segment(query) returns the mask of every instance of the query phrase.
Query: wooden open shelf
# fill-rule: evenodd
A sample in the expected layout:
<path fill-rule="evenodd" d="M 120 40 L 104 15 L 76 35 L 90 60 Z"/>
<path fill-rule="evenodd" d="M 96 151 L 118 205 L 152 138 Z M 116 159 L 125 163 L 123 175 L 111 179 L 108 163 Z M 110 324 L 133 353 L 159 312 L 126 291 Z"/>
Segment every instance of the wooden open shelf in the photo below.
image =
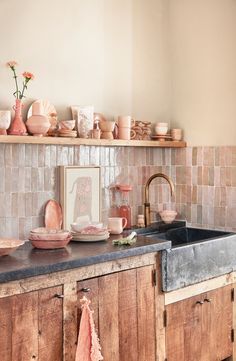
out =
<path fill-rule="evenodd" d="M 46 137 L 24 136 L 4 135 L 0 135 L 0 143 L 21 144 L 34 144 L 69 145 L 73 145 L 104 146 L 121 146 L 148 147 L 162 147 L 162 148 L 166 147 L 181 148 L 186 147 L 186 141 L 164 141 L 148 140 L 150 141 L 142 140 L 122 140 L 116 139 L 112 140 L 102 139 L 92 139 L 76 138 L 54 137 Z"/>

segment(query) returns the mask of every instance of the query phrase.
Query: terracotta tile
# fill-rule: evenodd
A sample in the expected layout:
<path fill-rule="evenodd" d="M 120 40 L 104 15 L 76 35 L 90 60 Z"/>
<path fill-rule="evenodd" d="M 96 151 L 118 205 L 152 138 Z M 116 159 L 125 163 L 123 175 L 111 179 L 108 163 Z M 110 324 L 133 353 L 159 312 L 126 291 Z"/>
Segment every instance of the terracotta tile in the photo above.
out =
<path fill-rule="evenodd" d="M 18 204 L 18 193 L 12 193 L 11 198 L 11 216 L 16 217 L 18 217 L 19 213 Z"/>
<path fill-rule="evenodd" d="M 49 145 L 45 145 L 44 156 L 44 163 L 45 167 L 50 167 L 51 165 L 51 146 Z"/>
<path fill-rule="evenodd" d="M 181 149 L 176 149 L 175 161 L 175 165 L 181 165 L 179 166 L 183 165 L 182 166 L 186 165 L 186 153 L 185 148 L 179 148 Z"/>
<path fill-rule="evenodd" d="M 236 211 L 236 207 L 234 208 L 227 207 L 226 210 L 226 227 L 235 227 Z"/>
<path fill-rule="evenodd" d="M 154 165 L 158 165 L 156 166 L 162 165 L 162 156 L 161 149 L 157 148 L 153 149 L 153 159 Z M 136 150 L 140 148 L 136 148 L 135 151 L 136 154 Z"/>
<path fill-rule="evenodd" d="M 202 207 L 203 209 L 202 205 L 197 205 L 197 224 L 200 224 L 198 225 L 202 224 Z"/>
<path fill-rule="evenodd" d="M 29 192 L 25 194 L 25 213 L 26 217 L 31 217 L 33 213 L 33 194 Z"/>
<path fill-rule="evenodd" d="M 221 171 L 220 167 L 214 167 L 214 185 L 216 186 L 220 186 L 221 182 Z"/>
<path fill-rule="evenodd" d="M 191 202 L 192 204 L 196 204 L 197 202 L 197 186 L 192 186 L 191 198 Z"/>
<path fill-rule="evenodd" d="M 197 183 L 198 185 L 202 185 L 203 183 L 203 167 L 199 166 L 197 169 L 197 174 L 198 178 L 197 179 Z"/>
<path fill-rule="evenodd" d="M 6 144 L 4 149 L 4 153 L 5 165 L 7 167 L 12 167 L 13 165 L 12 149 L 12 145 L 10 144 Z"/>
<path fill-rule="evenodd" d="M 193 149 L 194 148 L 189 147 L 188 146 L 185 150 L 186 154 L 186 166 L 192 166 Z"/>
<path fill-rule="evenodd" d="M 201 205 L 202 203 L 202 190 L 203 186 L 197 186 L 197 204 Z"/>
<path fill-rule="evenodd" d="M 45 146 L 44 144 L 40 144 L 39 146 L 38 144 L 38 166 L 40 167 L 44 167 L 45 165 Z"/>
<path fill-rule="evenodd" d="M 4 236 L 7 238 L 9 237 L 18 238 L 18 218 L 16 217 L 7 217 L 5 223 L 5 232 Z M 24 239 L 27 238 L 29 237 L 24 237 Z"/>
<path fill-rule="evenodd" d="M 226 190 L 226 203 L 227 207 L 234 208 L 236 208 L 236 187 L 228 187 Z"/>
<path fill-rule="evenodd" d="M 203 165 L 206 166 L 214 166 L 215 162 L 214 155 L 215 157 L 215 151 L 213 147 L 204 147 L 203 150 Z"/>
<path fill-rule="evenodd" d="M 68 147 L 62 146 L 58 146 L 57 149 L 57 164 L 58 166 L 63 165 L 68 165 Z"/>
<path fill-rule="evenodd" d="M 231 185 L 235 187 L 236 185 L 236 167 L 235 166 L 231 168 Z"/>
<path fill-rule="evenodd" d="M 195 204 L 191 204 L 191 223 L 197 224 L 197 205 Z"/>
<path fill-rule="evenodd" d="M 224 207 L 215 207 L 214 210 L 214 226 L 217 227 L 225 227 L 226 221 L 226 211 Z"/>
<path fill-rule="evenodd" d="M 80 146 L 76 146 L 75 148 L 74 146 L 74 165 L 79 165 L 80 163 Z"/>
<path fill-rule="evenodd" d="M 6 166 L 5 165 L 5 144 L 1 143 L 3 144 L 0 144 L 0 167 Z"/>
<path fill-rule="evenodd" d="M 35 145 L 31 145 L 31 150 L 30 148 L 31 154 L 31 156 L 30 163 L 26 165 L 33 167 L 38 167 L 38 145 L 34 144 Z"/>
<path fill-rule="evenodd" d="M 232 148 L 232 164 L 230 165 L 235 166 L 236 166 L 236 146 L 235 146 L 233 147 Z"/>
<path fill-rule="evenodd" d="M 198 164 L 197 161 L 198 148 L 197 147 L 193 147 L 192 150 L 192 165 L 195 166 Z"/>
<path fill-rule="evenodd" d="M 25 192 L 27 192 L 31 191 L 31 168 L 29 167 L 24 167 L 24 184 Z"/>
<path fill-rule="evenodd" d="M 197 150 L 197 164 L 198 166 L 202 166 L 203 164 L 203 147 L 198 147 Z"/>
<path fill-rule="evenodd" d="M 15 191 L 19 191 L 19 168 L 14 167 L 14 168 L 11 169 L 11 190 L 17 192 Z"/>
<path fill-rule="evenodd" d="M 25 193 L 18 193 L 18 212 L 17 216 L 20 217 L 25 217 L 26 213 L 26 208 L 25 197 Z"/>
<path fill-rule="evenodd" d="M 23 218 L 21 217 L 20 216 L 18 225 L 19 229 L 19 238 L 22 239 L 27 239 L 32 228 L 32 225 L 31 218 Z"/>
<path fill-rule="evenodd" d="M 177 166 L 179 167 L 176 167 L 176 183 L 179 184 L 186 184 L 186 167 L 181 166 Z"/>
<path fill-rule="evenodd" d="M 192 169 L 192 183 L 193 185 L 197 185 L 198 183 L 198 168 L 197 166 L 193 166 Z"/>
<path fill-rule="evenodd" d="M 5 169 L 4 167 L 0 167 L 0 193 L 5 191 Z"/>

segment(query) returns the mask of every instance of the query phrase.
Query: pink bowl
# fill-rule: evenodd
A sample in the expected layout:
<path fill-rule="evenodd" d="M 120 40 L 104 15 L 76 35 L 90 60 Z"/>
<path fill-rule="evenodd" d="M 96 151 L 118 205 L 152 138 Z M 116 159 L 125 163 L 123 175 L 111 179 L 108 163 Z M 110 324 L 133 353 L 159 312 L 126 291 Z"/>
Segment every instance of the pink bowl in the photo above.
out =
<path fill-rule="evenodd" d="M 66 247 L 72 238 L 72 236 L 71 235 L 66 238 L 58 240 L 44 240 L 40 239 L 40 240 L 31 239 L 29 238 L 33 247 L 40 249 L 57 249 Z"/>
<path fill-rule="evenodd" d="M 25 242 L 20 240 L 14 239 L 0 239 L 0 256 L 3 256 L 8 255 L 12 252 L 16 250 L 19 246 L 23 245 Z"/>

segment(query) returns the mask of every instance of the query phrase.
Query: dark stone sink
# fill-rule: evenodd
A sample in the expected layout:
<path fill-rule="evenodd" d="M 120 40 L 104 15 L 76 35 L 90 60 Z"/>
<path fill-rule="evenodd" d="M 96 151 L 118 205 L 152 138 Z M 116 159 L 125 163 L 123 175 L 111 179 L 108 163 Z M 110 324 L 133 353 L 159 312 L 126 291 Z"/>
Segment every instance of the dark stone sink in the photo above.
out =
<path fill-rule="evenodd" d="M 197 242 L 207 241 L 214 238 L 222 237 L 232 234 L 229 232 L 227 232 L 215 230 L 203 229 L 184 227 L 179 227 L 181 228 L 172 229 L 158 235 L 158 233 L 155 233 L 155 237 L 158 238 L 169 240 L 172 242 L 172 247 L 180 247 L 189 244 Z M 152 237 L 152 234 L 149 234 L 148 237 Z"/>
<path fill-rule="evenodd" d="M 180 226 L 182 227 L 156 231 L 151 230 L 145 233 L 146 238 L 171 240 L 172 244 L 172 248 L 162 251 L 162 285 L 163 291 L 170 291 L 213 278 L 236 270 L 236 234 L 234 233 L 215 230 L 192 228 Z"/>

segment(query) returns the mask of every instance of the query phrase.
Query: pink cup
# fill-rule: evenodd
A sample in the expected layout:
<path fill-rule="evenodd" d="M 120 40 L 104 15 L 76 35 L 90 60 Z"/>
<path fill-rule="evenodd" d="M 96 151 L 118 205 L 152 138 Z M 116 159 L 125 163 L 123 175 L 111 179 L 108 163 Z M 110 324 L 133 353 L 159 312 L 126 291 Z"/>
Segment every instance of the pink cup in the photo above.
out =
<path fill-rule="evenodd" d="M 130 128 L 134 125 L 135 121 L 131 116 L 118 116 L 118 125 L 119 129 L 121 127 L 126 127 Z"/>
<path fill-rule="evenodd" d="M 127 219 L 124 217 L 111 217 L 109 218 L 108 219 L 108 228 L 111 234 L 118 234 L 122 233 L 124 228 L 126 227 L 127 223 Z"/>

